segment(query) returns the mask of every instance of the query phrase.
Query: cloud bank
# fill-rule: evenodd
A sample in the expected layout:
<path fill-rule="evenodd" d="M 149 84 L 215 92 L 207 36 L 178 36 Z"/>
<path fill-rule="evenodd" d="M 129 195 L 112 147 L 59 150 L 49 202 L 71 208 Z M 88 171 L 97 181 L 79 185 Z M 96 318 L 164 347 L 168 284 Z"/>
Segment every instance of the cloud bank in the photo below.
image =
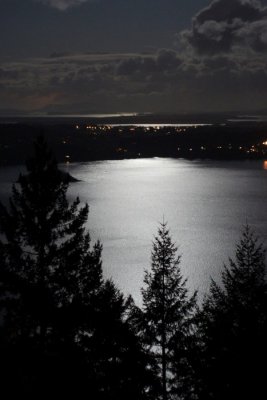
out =
<path fill-rule="evenodd" d="M 197 57 L 193 55 L 183 54 L 167 48 L 152 54 L 84 54 L 54 55 L 48 58 L 36 59 L 30 59 L 19 62 L 7 62 L 0 64 L 0 108 L 13 108 L 29 111 L 35 110 L 61 112 L 145 112 L 192 112 L 238 110 L 261 109 L 266 106 L 267 80 L 267 71 L 266 58 L 260 56 L 248 59 L 242 55 L 233 57 L 226 54 L 217 54 L 210 57 Z"/>
<path fill-rule="evenodd" d="M 262 6 L 261 3 L 255 0 L 213 0 L 209 6 L 201 10 L 192 20 L 192 26 L 190 30 L 185 30 L 180 36 L 184 44 L 200 55 L 211 55 L 231 52 L 241 48 L 248 49 L 257 52 L 267 51 L 267 8 Z"/>

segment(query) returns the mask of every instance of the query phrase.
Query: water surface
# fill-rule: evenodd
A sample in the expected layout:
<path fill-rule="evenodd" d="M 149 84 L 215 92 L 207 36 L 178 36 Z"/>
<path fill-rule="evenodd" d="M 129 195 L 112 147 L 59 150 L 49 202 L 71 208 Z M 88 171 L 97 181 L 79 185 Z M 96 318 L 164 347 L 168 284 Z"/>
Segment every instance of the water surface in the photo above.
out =
<path fill-rule="evenodd" d="M 104 245 L 103 256 L 103 269 L 106 277 L 111 277 L 125 293 L 131 293 L 139 303 L 144 270 L 150 266 L 150 255 L 153 236 L 156 232 L 158 225 L 164 218 L 168 223 L 173 239 L 177 244 L 182 255 L 182 268 L 184 275 L 188 277 L 188 284 L 191 289 L 198 289 L 202 296 L 209 286 L 210 277 L 219 279 L 222 266 L 233 253 L 243 225 L 248 221 L 267 244 L 267 172 L 262 161 L 233 162 L 193 161 L 154 158 L 144 159 L 92 162 L 72 164 L 63 167 L 81 181 L 76 183 L 72 183 L 68 192 L 71 199 L 78 195 L 82 201 L 87 201 L 90 206 L 88 225 L 93 240 L 99 238 Z M 0 169 L 1 195 L 5 198 L 10 190 L 10 182 L 17 177 L 18 167 Z"/>

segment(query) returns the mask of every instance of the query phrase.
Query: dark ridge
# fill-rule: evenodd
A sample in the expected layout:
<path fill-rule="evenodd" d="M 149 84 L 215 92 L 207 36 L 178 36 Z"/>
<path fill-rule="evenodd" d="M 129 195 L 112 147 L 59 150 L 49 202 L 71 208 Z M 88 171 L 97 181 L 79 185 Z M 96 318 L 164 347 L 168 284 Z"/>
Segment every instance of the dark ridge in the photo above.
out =
<path fill-rule="evenodd" d="M 63 182 L 65 183 L 69 183 L 80 182 L 80 180 L 74 177 L 67 172 L 60 170 L 59 171 L 59 172 L 61 176 Z M 17 179 L 16 183 L 19 183 L 19 177 L 18 180 Z"/>
<path fill-rule="evenodd" d="M 62 179 L 62 181 L 65 183 L 70 183 L 79 182 L 80 180 L 74 177 L 67 172 L 60 170 L 59 171 L 61 175 Z"/>

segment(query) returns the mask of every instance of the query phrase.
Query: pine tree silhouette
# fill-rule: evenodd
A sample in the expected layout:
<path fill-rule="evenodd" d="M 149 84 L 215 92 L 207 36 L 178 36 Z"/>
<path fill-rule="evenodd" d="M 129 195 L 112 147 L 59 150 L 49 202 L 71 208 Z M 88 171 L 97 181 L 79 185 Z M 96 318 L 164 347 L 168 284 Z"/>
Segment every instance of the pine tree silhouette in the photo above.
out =
<path fill-rule="evenodd" d="M 87 204 L 81 205 L 78 198 L 70 205 L 66 196 L 69 183 L 59 169 L 44 139 L 40 136 L 35 143 L 34 155 L 26 162 L 27 172 L 19 177 L 18 181 L 14 186 L 8 209 L 0 204 L 0 230 L 2 235 L 0 242 L 0 307 L 1 393 L 7 392 L 9 397 L 25 395 L 29 398 L 46 398 L 52 394 L 59 397 L 68 396 L 79 399 L 85 397 L 100 400 L 118 400 L 122 399 L 137 400 L 148 399 L 147 388 L 151 383 L 151 374 L 147 367 L 147 356 L 128 316 L 130 307 L 134 307 L 132 300 L 126 299 L 111 281 L 104 281 L 102 274 L 101 252 L 103 246 L 98 242 L 91 248 L 90 236 L 85 227 L 89 210 Z"/>
<path fill-rule="evenodd" d="M 122 400 L 126 399 L 133 400 L 139 400 L 152 399 L 150 395 L 154 380 L 153 372 L 148 368 L 150 359 L 144 350 L 136 329 L 131 319 L 131 308 L 135 306 L 131 298 L 125 298 L 122 294 L 115 286 L 113 282 L 108 280 L 103 286 L 102 293 L 100 294 L 98 310 L 96 312 L 94 324 L 95 329 L 94 333 L 91 337 L 85 336 L 82 345 L 87 349 L 88 357 L 88 361 L 94 368 L 95 383 L 97 390 L 95 398 L 102 400 Z"/>
<path fill-rule="evenodd" d="M 222 287 L 212 281 L 210 293 L 204 301 L 202 313 L 200 315 L 200 327 L 202 331 L 203 345 L 203 356 L 201 368 L 201 374 L 203 382 L 200 399 L 242 399 L 261 398 L 266 391 L 264 372 L 262 365 L 266 361 L 267 351 L 266 337 L 267 331 L 267 287 L 266 278 L 265 251 L 252 231 L 249 226 L 245 226 L 240 242 L 237 246 L 235 260 L 229 259 L 229 266 L 225 267 L 222 273 Z"/>
<path fill-rule="evenodd" d="M 13 191 L 8 210 L 1 206 L 0 226 L 3 237 L 1 241 L 1 306 L 4 311 L 4 323 L 2 329 L 2 336 L 8 346 L 17 345 L 16 357 L 23 356 L 27 360 L 25 364 L 34 378 L 31 385 L 21 383 L 25 391 L 36 390 L 37 386 L 44 386 L 45 376 L 38 374 L 37 370 L 50 362 L 51 354 L 55 354 L 54 362 L 66 363 L 64 353 L 67 346 L 69 350 L 75 348 L 74 339 L 78 326 L 82 324 L 82 311 L 87 306 L 87 313 L 102 284 L 101 249 L 100 243 L 96 243 L 92 250 L 90 246 L 90 237 L 84 226 L 88 215 L 88 205 L 81 206 L 78 198 L 70 206 L 66 197 L 68 183 L 62 179 L 62 175 L 43 138 L 39 137 L 35 144 L 34 156 L 26 162 L 27 174 L 19 176 L 18 183 L 13 186 Z M 17 362 L 22 362 L 21 358 L 17 358 Z M 60 380 L 60 371 L 58 371 L 58 380 Z M 26 375 L 21 381 L 28 379 Z"/>
<path fill-rule="evenodd" d="M 181 363 L 187 363 L 185 353 L 182 361 L 178 352 L 185 349 L 185 345 L 191 334 L 191 324 L 196 303 L 196 293 L 191 298 L 186 287 L 186 281 L 182 276 L 180 268 L 181 255 L 176 255 L 177 249 L 173 243 L 165 222 L 162 222 L 158 230 L 158 234 L 155 238 L 153 245 L 152 256 L 151 272 L 146 271 L 144 280 L 145 286 L 142 290 L 143 300 L 143 315 L 145 326 L 145 337 L 151 352 L 156 359 L 160 367 L 161 387 L 161 398 L 165 400 L 169 398 L 175 393 L 182 392 L 179 387 L 183 385 L 185 378 L 177 366 Z"/>

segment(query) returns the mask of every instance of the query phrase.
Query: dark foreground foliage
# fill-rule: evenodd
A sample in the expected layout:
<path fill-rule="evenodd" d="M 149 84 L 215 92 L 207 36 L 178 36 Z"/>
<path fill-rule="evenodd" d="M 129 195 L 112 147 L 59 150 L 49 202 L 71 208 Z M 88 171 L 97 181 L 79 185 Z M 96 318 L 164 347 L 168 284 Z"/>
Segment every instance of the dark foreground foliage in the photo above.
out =
<path fill-rule="evenodd" d="M 72 204 L 68 203 L 66 196 L 68 185 L 59 170 L 43 139 L 39 138 L 35 144 L 34 156 L 27 161 L 27 174 L 19 177 L 18 183 L 14 187 L 8 210 L 1 205 L 1 216 L 0 223 L 2 238 L 0 245 L 1 263 L 0 267 L 1 347 L 1 390 L 13 395 L 25 395 L 37 398 L 46 397 L 50 394 L 81 396 L 85 393 L 93 399 L 118 399 L 122 398 L 137 399 L 145 398 L 145 392 L 153 380 L 146 368 L 147 357 L 138 338 L 127 319 L 129 301 L 117 290 L 112 282 L 105 282 L 102 276 L 101 253 L 101 245 L 97 242 L 92 248 L 89 234 L 85 229 L 88 213 L 88 205 L 82 206 L 77 198 Z"/>
<path fill-rule="evenodd" d="M 202 362 L 200 373 L 202 385 L 199 398 L 204 400 L 213 399 L 260 399 L 266 391 L 265 378 L 265 370 L 263 366 L 266 362 L 267 352 L 267 293 L 265 252 L 250 228 L 245 226 L 240 242 L 237 246 L 235 260 L 229 259 L 229 266 L 225 267 L 222 273 L 222 287 L 212 281 L 210 293 L 204 301 L 203 308 L 199 316 L 199 329 L 202 339 Z"/>
<path fill-rule="evenodd" d="M 144 342 L 146 344 L 152 357 L 153 357 L 160 369 L 159 373 L 161 384 L 160 393 L 163 400 L 174 397 L 177 398 L 193 398 L 194 386 L 191 378 L 192 372 L 189 359 L 191 354 L 189 347 L 190 343 L 194 341 L 194 317 L 196 306 L 196 292 L 191 298 L 186 287 L 186 280 L 183 279 L 180 268 L 180 264 L 181 256 L 176 254 L 177 249 L 172 241 L 166 222 L 163 222 L 158 229 L 158 234 L 155 238 L 151 258 L 151 272 L 146 271 L 144 281 L 145 286 L 142 290 L 143 302 Z"/>
<path fill-rule="evenodd" d="M 166 223 L 161 224 L 153 244 L 150 271 L 145 272 L 142 309 L 136 306 L 131 297 L 125 298 L 112 282 L 103 279 L 101 257 L 102 245 L 98 242 L 91 246 L 90 236 L 85 227 L 89 209 L 87 204 L 82 205 L 78 198 L 70 204 L 66 197 L 69 181 L 64 178 L 42 137 L 35 142 L 34 156 L 27 161 L 27 173 L 18 178 L 7 208 L 0 204 L 0 387 L 3 398 L 24 397 L 38 399 L 51 397 L 102 400 L 240 400 L 265 398 L 265 367 L 267 353 L 267 294 L 265 252 L 250 228 L 246 226 L 236 250 L 236 256 L 222 272 L 222 286 L 213 281 L 201 308 L 197 306 L 196 293 L 190 296 L 180 269 L 180 257 L 169 233 Z"/>

